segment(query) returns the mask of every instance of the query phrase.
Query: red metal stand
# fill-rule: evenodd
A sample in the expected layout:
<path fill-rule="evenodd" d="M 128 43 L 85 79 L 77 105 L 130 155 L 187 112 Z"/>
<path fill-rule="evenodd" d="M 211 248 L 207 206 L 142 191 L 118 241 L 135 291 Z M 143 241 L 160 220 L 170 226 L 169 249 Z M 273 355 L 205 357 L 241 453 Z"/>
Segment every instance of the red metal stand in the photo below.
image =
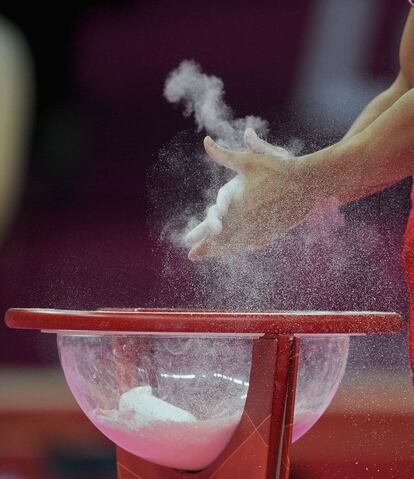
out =
<path fill-rule="evenodd" d="M 135 456 L 117 447 L 118 479 L 162 479 L 166 478 L 221 479 L 237 478 L 260 479 L 287 479 L 289 472 L 289 455 L 293 418 L 295 381 L 298 363 L 298 348 L 300 340 L 286 336 L 276 338 L 261 338 L 254 341 L 249 393 L 239 427 L 225 450 L 211 466 L 197 473 L 176 471 L 150 463 Z"/>
<path fill-rule="evenodd" d="M 177 471 L 148 462 L 117 447 L 118 479 L 289 479 L 289 453 L 291 442 L 300 339 L 299 334 L 363 334 L 377 332 L 399 332 L 402 325 L 401 318 L 395 313 L 287 312 L 266 312 L 248 313 L 156 310 L 137 310 L 81 312 L 67 311 L 14 309 L 7 312 L 6 322 L 10 327 L 56 331 L 80 331 L 134 333 L 189 334 L 254 334 L 258 336 L 254 339 L 249 391 L 241 421 L 233 437 L 221 455 L 207 468 L 198 472 Z"/>

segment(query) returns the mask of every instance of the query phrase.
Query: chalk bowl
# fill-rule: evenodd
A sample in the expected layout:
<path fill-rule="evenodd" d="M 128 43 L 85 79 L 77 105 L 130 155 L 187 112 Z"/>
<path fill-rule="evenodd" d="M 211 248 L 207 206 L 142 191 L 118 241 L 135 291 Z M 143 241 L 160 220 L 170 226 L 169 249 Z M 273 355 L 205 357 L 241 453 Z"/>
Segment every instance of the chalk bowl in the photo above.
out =
<path fill-rule="evenodd" d="M 80 406 L 97 428 L 120 447 L 142 458 L 157 464 L 177 469 L 200 470 L 212 463 L 227 446 L 241 419 L 249 389 L 249 379 L 252 360 L 253 336 L 227 336 L 217 337 L 206 335 L 178 336 L 106 333 L 58 333 L 58 346 L 61 363 L 69 386 Z M 301 342 L 293 435 L 294 442 L 313 426 L 332 400 L 344 373 L 349 349 L 349 336 L 301 336 Z"/>

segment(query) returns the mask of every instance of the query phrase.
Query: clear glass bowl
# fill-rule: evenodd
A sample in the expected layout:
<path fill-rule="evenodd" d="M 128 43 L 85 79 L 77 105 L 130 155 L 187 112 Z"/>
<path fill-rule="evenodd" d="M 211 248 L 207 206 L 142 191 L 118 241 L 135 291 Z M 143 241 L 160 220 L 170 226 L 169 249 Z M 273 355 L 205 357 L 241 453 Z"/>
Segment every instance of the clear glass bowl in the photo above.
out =
<path fill-rule="evenodd" d="M 227 445 L 239 423 L 248 393 L 253 339 L 244 337 L 168 337 L 161 335 L 117 334 L 90 334 L 58 333 L 58 344 L 60 359 L 69 387 L 82 409 L 99 430 L 123 449 L 154 463 L 181 470 L 200 470 L 212 463 Z M 307 432 L 323 413 L 333 397 L 342 378 L 347 361 L 349 336 L 330 336 L 320 337 L 308 336 L 302 338 L 300 355 L 293 435 L 294 441 Z"/>

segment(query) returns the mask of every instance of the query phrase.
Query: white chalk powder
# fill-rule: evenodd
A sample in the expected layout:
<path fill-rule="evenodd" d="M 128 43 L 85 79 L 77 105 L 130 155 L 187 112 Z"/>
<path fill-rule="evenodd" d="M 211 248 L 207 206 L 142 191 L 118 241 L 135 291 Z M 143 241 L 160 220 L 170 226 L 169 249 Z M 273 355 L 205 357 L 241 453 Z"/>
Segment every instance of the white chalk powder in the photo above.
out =
<path fill-rule="evenodd" d="M 292 156 L 286 149 L 273 146 L 262 140 L 256 135 L 255 130 L 264 135 L 268 129 L 268 122 L 260 117 L 252 116 L 247 116 L 243 118 L 234 118 L 232 110 L 224 101 L 224 86 L 222 80 L 216 76 L 204 74 L 199 65 L 192 61 L 182 61 L 177 69 L 171 72 L 167 79 L 164 90 L 164 96 L 171 103 L 183 103 L 185 116 L 193 115 L 199 131 L 204 130 L 210 135 L 221 145 L 231 149 L 243 150 L 247 148 L 256 153 L 275 155 L 286 159 Z M 232 203 L 242 196 L 244 179 L 243 174 L 239 174 L 219 189 L 215 204 L 207 208 L 205 220 L 193 229 L 194 221 L 190 220 L 185 235 L 185 244 L 194 246 L 210 237 L 218 235 L 222 232 L 222 221 Z"/>
<path fill-rule="evenodd" d="M 160 421 L 175 422 L 191 422 L 196 421 L 195 416 L 188 412 L 156 397 L 152 395 L 151 386 L 134 388 L 121 395 L 119 402 L 119 412 L 133 411 L 139 414 L 140 420 L 142 422 Z"/>
<path fill-rule="evenodd" d="M 91 418 L 97 427 L 121 447 L 143 458 L 161 465 L 178 469 L 199 470 L 209 465 L 220 453 L 224 449 L 238 425 L 241 414 L 224 417 L 199 420 L 189 412 L 175 406 L 152 395 L 150 386 L 133 388 L 120 396 L 118 410 L 95 410 Z"/>
<path fill-rule="evenodd" d="M 199 131 L 204 130 L 215 138 L 221 144 L 230 148 L 243 148 L 243 139 L 244 131 L 248 128 L 252 128 L 261 134 L 265 134 L 268 129 L 267 121 L 255 116 L 247 116 L 243 118 L 234 118 L 232 110 L 224 101 L 224 85 L 221 79 L 213 75 L 204 74 L 198 64 L 193 61 L 186 60 L 181 63 L 178 68 L 171 72 L 166 81 L 164 95 L 167 100 L 172 103 L 183 103 L 185 116 L 193 115 Z"/>
<path fill-rule="evenodd" d="M 128 423 L 129 428 L 136 428 L 143 427 L 155 422 L 169 422 L 173 423 L 184 422 L 192 422 L 196 421 L 196 417 L 192 414 L 152 395 L 152 390 L 150 386 L 132 388 L 120 396 L 117 410 L 99 410 L 95 411 L 96 416 L 101 420 L 123 424 Z"/>

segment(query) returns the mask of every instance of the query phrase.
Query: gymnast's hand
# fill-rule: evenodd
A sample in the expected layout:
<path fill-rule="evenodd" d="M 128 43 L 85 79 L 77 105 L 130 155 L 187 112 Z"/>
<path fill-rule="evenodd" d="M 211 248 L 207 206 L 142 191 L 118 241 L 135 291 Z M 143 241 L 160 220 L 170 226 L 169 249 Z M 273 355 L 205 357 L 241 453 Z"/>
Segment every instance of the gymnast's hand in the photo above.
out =
<path fill-rule="evenodd" d="M 302 222 L 315 210 L 319 200 L 317 189 L 313 187 L 309 172 L 300 158 L 293 157 L 284 149 L 271 145 L 257 137 L 252 128 L 245 131 L 244 141 L 250 152 L 236 152 L 219 147 L 211 138 L 206 137 L 204 141 L 205 150 L 212 160 L 236 172 L 236 176 L 219 190 L 216 202 L 208 211 L 206 219 L 186 235 L 186 242 L 190 246 L 189 259 L 194 261 L 206 256 L 214 256 L 246 250 L 251 250 L 264 248 L 280 235 Z"/>

